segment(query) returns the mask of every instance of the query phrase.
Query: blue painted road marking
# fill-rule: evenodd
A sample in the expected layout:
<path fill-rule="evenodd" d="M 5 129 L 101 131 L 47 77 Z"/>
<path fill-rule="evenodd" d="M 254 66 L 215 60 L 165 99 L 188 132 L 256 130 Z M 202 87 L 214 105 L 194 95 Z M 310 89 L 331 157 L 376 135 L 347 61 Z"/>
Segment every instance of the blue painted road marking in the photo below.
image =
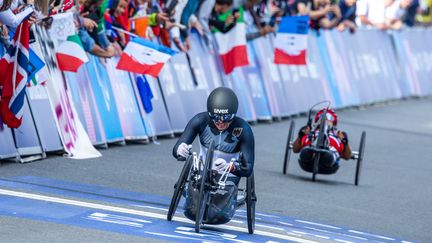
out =
<path fill-rule="evenodd" d="M 52 203 L 48 204 L 40 201 L 34 202 L 34 198 L 23 198 L 7 194 L 0 197 L 0 214 L 14 217 L 27 218 L 108 231 L 160 239 L 186 241 L 190 238 L 197 240 L 228 240 L 224 238 L 235 234 L 235 240 L 254 241 L 278 241 L 290 239 L 306 239 L 318 242 L 325 240 L 341 242 L 360 242 L 364 241 L 387 242 L 401 242 L 400 240 L 389 237 L 331 225 L 258 212 L 256 216 L 256 228 L 259 233 L 251 236 L 247 234 L 247 222 L 245 210 L 239 209 L 230 224 L 222 227 L 214 227 L 204 228 L 203 234 L 196 234 L 192 229 L 191 221 L 184 218 L 180 209 L 178 209 L 174 222 L 167 222 L 165 218 L 170 198 L 91 185 L 86 185 L 38 177 L 20 177 L 0 180 L 0 188 L 6 188 L 16 190 L 31 190 L 33 194 L 42 193 L 48 193 L 52 195 L 60 195 Z M 111 203 L 139 209 L 132 209 L 119 206 L 120 210 L 105 207 L 106 203 Z M 61 197 L 74 197 L 78 204 L 65 204 Z M 97 206 L 88 208 L 82 199 L 87 200 L 98 201 Z M 267 237 L 260 235 L 260 231 L 263 235 L 267 232 L 274 237 Z M 216 236 L 211 234 L 217 232 Z"/>

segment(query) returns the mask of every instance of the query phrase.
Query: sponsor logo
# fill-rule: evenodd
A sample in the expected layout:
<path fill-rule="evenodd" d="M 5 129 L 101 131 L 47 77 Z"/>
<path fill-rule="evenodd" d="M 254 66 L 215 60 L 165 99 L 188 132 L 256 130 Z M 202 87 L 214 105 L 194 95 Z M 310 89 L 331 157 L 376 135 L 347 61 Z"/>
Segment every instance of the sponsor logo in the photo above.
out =
<path fill-rule="evenodd" d="M 214 113 L 219 114 L 228 114 L 229 113 L 228 109 L 216 109 L 215 107 L 214 112 Z"/>
<path fill-rule="evenodd" d="M 234 128 L 232 134 L 233 136 L 238 137 L 241 135 L 243 128 L 239 127 L 238 128 Z"/>

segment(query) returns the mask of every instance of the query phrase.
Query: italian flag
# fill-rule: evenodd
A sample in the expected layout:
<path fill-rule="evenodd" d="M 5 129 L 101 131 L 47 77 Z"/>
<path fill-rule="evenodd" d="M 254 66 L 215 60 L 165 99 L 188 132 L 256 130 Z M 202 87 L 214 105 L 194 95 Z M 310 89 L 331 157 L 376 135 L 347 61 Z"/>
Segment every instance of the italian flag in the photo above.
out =
<path fill-rule="evenodd" d="M 248 57 L 247 53 L 246 36 L 246 26 L 243 19 L 244 13 L 243 7 L 239 9 L 240 16 L 237 20 L 236 26 L 226 33 L 219 32 L 215 27 L 214 29 L 215 33 L 214 33 L 219 49 L 219 54 L 222 61 L 225 74 L 229 74 L 237 67 L 245 66 L 249 65 Z M 219 20 L 224 21 L 232 14 L 232 10 L 228 12 L 219 16 Z"/>
<path fill-rule="evenodd" d="M 89 61 L 88 57 L 82 46 L 81 40 L 80 40 L 78 35 L 73 35 L 68 37 L 67 41 L 62 42 L 59 47 L 56 54 L 58 65 L 60 70 L 64 71 L 77 72 L 78 68 L 83 64 Z"/>

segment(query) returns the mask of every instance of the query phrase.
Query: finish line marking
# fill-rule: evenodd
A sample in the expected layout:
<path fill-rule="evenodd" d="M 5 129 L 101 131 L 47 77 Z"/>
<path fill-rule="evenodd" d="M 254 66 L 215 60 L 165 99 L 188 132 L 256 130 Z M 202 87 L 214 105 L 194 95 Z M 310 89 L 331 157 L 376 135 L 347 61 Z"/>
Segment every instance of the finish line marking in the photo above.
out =
<path fill-rule="evenodd" d="M 75 200 L 61 198 L 29 193 L 0 189 L 0 195 L 4 195 L 29 199 L 62 204 L 83 207 L 88 208 L 108 211 L 135 215 L 154 218 L 166 220 L 166 214 L 161 214 L 119 207 L 106 205 L 97 203 L 93 203 Z M 290 236 L 259 230 L 255 230 L 254 234 L 263 236 L 270 237 L 292 241 L 302 243 L 318 243 L 318 242 Z M 234 231 L 248 233 L 246 228 L 239 227 L 230 225 L 216 226 L 211 225 L 211 227 L 215 228 L 232 230 Z M 173 219 L 181 222 L 190 224 L 194 224 L 194 222 L 184 218 L 174 216 Z"/>

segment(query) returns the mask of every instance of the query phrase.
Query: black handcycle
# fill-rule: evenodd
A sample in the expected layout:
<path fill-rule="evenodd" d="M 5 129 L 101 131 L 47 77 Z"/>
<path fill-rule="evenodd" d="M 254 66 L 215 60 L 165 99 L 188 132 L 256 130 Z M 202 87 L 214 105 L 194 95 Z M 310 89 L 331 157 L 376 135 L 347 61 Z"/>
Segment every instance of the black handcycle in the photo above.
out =
<path fill-rule="evenodd" d="M 213 161 L 215 147 L 215 143 L 213 140 L 208 149 L 203 166 L 195 166 L 194 162 L 199 161 L 194 153 L 188 156 L 178 179 L 174 186 L 174 191 L 169 208 L 167 216 L 168 221 L 172 220 L 180 200 L 181 196 L 187 185 L 194 186 L 199 190 L 198 207 L 195 218 L 195 232 L 199 233 L 202 225 L 206 223 L 206 214 L 207 210 L 210 205 L 212 197 L 212 193 L 225 186 L 223 181 L 215 179 L 211 169 Z M 249 234 L 253 234 L 255 227 L 255 208 L 256 200 L 254 174 L 252 173 L 247 179 L 246 184 L 246 188 L 242 189 L 238 189 L 236 210 L 243 205 L 246 204 L 248 230 Z M 241 170 L 247 170 L 247 166 L 246 162 L 242 160 L 240 155 Z"/>
<path fill-rule="evenodd" d="M 316 143 L 312 144 L 309 148 L 313 150 L 315 153 L 312 170 L 312 180 L 315 182 L 317 174 L 332 174 L 330 173 L 319 173 L 319 165 L 321 154 L 328 151 L 328 147 L 325 141 L 325 137 L 329 132 L 328 127 L 325 123 L 326 119 L 320 119 L 320 124 L 315 124 L 319 126 L 319 131 L 318 135 L 316 139 Z M 354 184 L 358 186 L 360 177 L 363 159 L 366 139 L 366 133 L 364 130 L 361 135 L 358 151 L 353 151 L 350 159 L 356 161 L 356 168 Z M 288 136 L 287 140 L 283 166 L 283 174 L 286 174 L 288 167 L 293 147 L 293 141 L 295 125 L 295 121 L 291 121 L 288 132 Z M 308 120 L 307 125 L 312 128 L 312 117 L 314 108 L 320 104 L 327 103 L 327 107 L 323 111 L 322 117 L 325 118 L 330 105 L 330 101 L 323 101 L 325 102 L 320 102 L 311 107 L 308 113 Z"/>

